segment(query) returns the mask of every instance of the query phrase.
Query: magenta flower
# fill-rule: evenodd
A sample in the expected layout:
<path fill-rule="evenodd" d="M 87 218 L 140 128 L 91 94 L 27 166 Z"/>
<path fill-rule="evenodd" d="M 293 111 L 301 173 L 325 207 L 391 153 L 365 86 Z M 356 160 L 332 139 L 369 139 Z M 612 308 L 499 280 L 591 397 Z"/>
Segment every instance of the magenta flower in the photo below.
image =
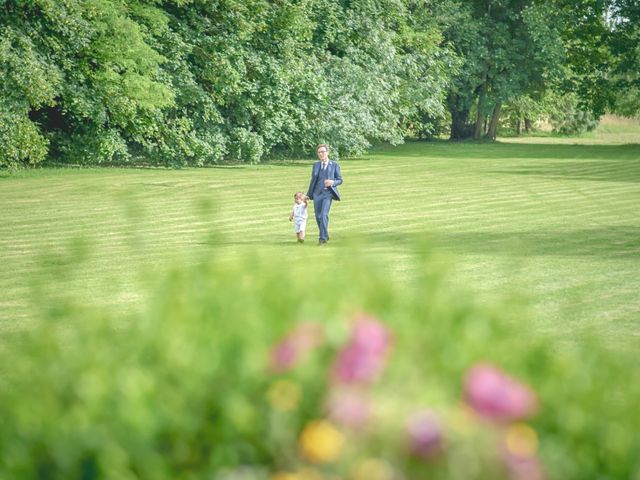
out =
<path fill-rule="evenodd" d="M 412 454 L 423 459 L 432 459 L 438 455 L 443 449 L 443 437 L 442 426 L 439 417 L 432 411 L 425 410 L 418 412 L 411 416 L 407 424 L 407 431 L 409 442 L 409 447 Z"/>
<path fill-rule="evenodd" d="M 334 390 L 330 393 L 326 403 L 327 414 L 330 420 L 341 425 L 354 428 L 361 428 L 367 423 L 371 415 L 371 407 L 369 399 L 362 390 L 340 388 Z"/>
<path fill-rule="evenodd" d="M 276 372 L 283 372 L 292 368 L 308 354 L 312 350 L 318 346 L 323 342 L 323 333 L 321 325 L 309 322 L 306 322 L 299 325 L 272 348 L 270 355 L 270 361 L 271 369 Z"/>
<path fill-rule="evenodd" d="M 390 345 L 390 335 L 387 329 L 378 320 L 363 315 L 354 321 L 349 341 L 338 354 L 332 369 L 333 378 L 340 383 L 352 384 L 365 383 L 370 383 L 376 379 L 384 366 L 388 349 Z"/>
<path fill-rule="evenodd" d="M 468 371 L 465 379 L 464 388 L 465 402 L 479 415 L 489 419 L 501 421 L 510 421 L 531 416 L 537 409 L 538 401 L 533 391 L 507 375 L 498 367 L 485 363 L 481 363 L 474 366 Z"/>

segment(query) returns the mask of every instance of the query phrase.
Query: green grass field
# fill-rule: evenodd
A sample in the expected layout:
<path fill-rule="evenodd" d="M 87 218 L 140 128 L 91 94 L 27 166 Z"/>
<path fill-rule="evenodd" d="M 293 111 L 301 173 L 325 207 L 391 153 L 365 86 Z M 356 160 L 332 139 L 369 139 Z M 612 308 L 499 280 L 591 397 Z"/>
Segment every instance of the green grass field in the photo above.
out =
<path fill-rule="evenodd" d="M 343 201 L 332 205 L 329 246 L 316 247 L 317 228 L 310 214 L 307 243 L 298 246 L 288 218 L 295 190 L 306 190 L 312 159 L 255 166 L 223 166 L 215 168 L 176 170 L 148 169 L 45 169 L 0 175 L 0 331 L 9 332 L 27 327 L 42 286 L 69 292 L 92 304 L 108 306 L 124 313 L 143 306 L 147 287 L 171 262 L 196 262 L 199 255 L 212 250 L 230 261 L 246 253 L 278 258 L 301 278 L 351 267 L 335 255 L 352 247 L 382 264 L 391 280 L 410 287 L 417 263 L 413 262 L 415 249 L 428 245 L 451 266 L 450 281 L 472 291 L 482 302 L 514 296 L 530 304 L 532 318 L 540 330 L 571 340 L 585 330 L 595 331 L 617 347 L 640 335 L 640 130 L 637 122 L 605 123 L 595 132 L 575 139 L 546 136 L 506 139 L 493 144 L 408 143 L 397 147 L 383 146 L 360 158 L 341 160 L 344 184 L 341 188 Z M 304 264 L 311 257 L 326 258 L 326 272 L 305 271 Z M 62 277 L 54 275 L 56 268 L 73 265 Z"/>

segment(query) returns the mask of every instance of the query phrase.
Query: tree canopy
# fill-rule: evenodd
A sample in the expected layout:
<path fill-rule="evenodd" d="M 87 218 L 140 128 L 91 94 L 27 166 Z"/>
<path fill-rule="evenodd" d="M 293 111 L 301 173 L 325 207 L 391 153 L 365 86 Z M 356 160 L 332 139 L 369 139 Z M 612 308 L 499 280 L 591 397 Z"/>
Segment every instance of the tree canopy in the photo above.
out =
<path fill-rule="evenodd" d="M 230 160 L 250 162 L 312 150 L 315 143 L 328 142 L 343 155 L 362 152 L 374 141 L 400 142 L 408 135 L 427 135 L 448 130 L 454 139 L 495 135 L 502 108 L 540 102 L 549 91 L 574 94 L 582 109 L 598 115 L 608 108 L 631 116 L 640 111 L 638 5 L 632 0 L 472 0 L 60 0 L 4 0 L 0 14 L 0 165 L 13 167 L 48 162 L 80 164 L 124 163 L 179 166 L 213 164 Z"/>

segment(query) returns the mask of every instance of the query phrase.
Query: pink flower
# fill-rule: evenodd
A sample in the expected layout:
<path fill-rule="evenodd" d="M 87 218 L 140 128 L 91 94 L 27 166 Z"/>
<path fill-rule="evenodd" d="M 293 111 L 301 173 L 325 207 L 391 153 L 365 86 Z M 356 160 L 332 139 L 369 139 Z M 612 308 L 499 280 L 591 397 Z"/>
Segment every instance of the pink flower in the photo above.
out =
<path fill-rule="evenodd" d="M 326 407 L 329 419 L 336 423 L 353 428 L 361 428 L 367 423 L 371 415 L 371 408 L 369 399 L 361 390 L 340 388 L 332 391 L 327 400 Z"/>
<path fill-rule="evenodd" d="M 431 411 L 426 410 L 418 412 L 411 416 L 407 424 L 407 428 L 410 450 L 412 454 L 418 457 L 426 459 L 431 459 L 437 456 L 443 450 L 443 436 L 441 422 L 437 415 Z"/>
<path fill-rule="evenodd" d="M 467 404 L 479 415 L 493 420 L 508 421 L 527 417 L 536 412 L 538 403 L 533 391 L 507 375 L 498 367 L 485 363 L 481 363 L 472 367 L 467 373 L 464 385 L 464 393 Z"/>
<path fill-rule="evenodd" d="M 547 479 L 544 467 L 541 461 L 536 455 L 526 456 L 522 456 L 506 453 L 504 453 L 504 460 L 510 479 L 515 480 L 543 480 Z"/>
<path fill-rule="evenodd" d="M 308 354 L 312 350 L 318 346 L 323 342 L 323 333 L 321 325 L 309 322 L 306 322 L 299 325 L 272 348 L 270 355 L 270 359 L 271 369 L 276 372 L 283 372 L 292 368 Z"/>
<path fill-rule="evenodd" d="M 390 335 L 387 329 L 378 320 L 363 315 L 354 321 L 349 342 L 338 354 L 332 369 L 333 376 L 338 382 L 347 384 L 370 383 L 376 379 L 384 366 L 387 351 L 390 345 Z"/>
<path fill-rule="evenodd" d="M 286 338 L 273 347 L 270 354 L 271 366 L 274 371 L 281 372 L 288 370 L 295 364 L 298 359 L 299 355 L 298 349 L 294 342 L 288 338 Z"/>
<path fill-rule="evenodd" d="M 363 315 L 354 321 L 352 330 L 351 343 L 364 350 L 367 350 L 377 354 L 383 355 L 389 346 L 390 342 L 390 336 L 388 331 L 384 325 L 375 318 L 369 317 Z"/>

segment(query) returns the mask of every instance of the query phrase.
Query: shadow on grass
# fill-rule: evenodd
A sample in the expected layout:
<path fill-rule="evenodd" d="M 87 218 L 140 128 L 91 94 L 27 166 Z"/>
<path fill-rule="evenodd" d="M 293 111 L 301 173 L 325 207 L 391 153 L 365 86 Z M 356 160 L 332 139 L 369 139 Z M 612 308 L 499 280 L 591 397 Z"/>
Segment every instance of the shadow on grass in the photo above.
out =
<path fill-rule="evenodd" d="M 389 231 L 357 236 L 346 235 L 338 239 L 333 239 L 325 248 L 356 248 L 360 250 L 369 246 L 377 248 L 386 244 L 391 248 L 419 250 L 433 250 L 458 254 L 478 254 L 510 256 L 551 256 L 574 257 L 582 256 L 617 259 L 624 258 L 637 258 L 640 254 L 640 227 L 632 226 L 614 226 L 616 227 L 583 229 L 560 232 L 532 231 L 480 232 L 475 231 L 454 233 L 410 233 L 395 231 Z M 317 239 L 309 237 L 303 244 L 296 243 L 295 239 L 289 240 L 276 239 L 268 241 L 257 239 L 232 240 L 217 238 L 203 244 L 223 246 L 272 246 L 298 248 L 317 247 Z"/>
<path fill-rule="evenodd" d="M 374 149 L 375 155 L 383 157 L 388 156 L 431 157 L 436 156 L 454 159 L 495 159 L 506 158 L 557 159 L 592 159 L 618 161 L 623 160 L 638 160 L 640 156 L 640 144 L 612 145 L 553 144 L 537 143 L 533 144 L 519 143 L 493 143 L 465 142 L 453 143 L 446 141 L 438 141 L 426 142 L 412 141 L 400 146 L 395 147 L 387 146 L 379 146 Z"/>
<path fill-rule="evenodd" d="M 277 160 L 264 162 L 263 165 L 267 166 L 284 167 L 290 167 L 299 168 L 310 169 L 315 160 L 311 159 L 307 160 L 295 160 L 289 161 Z"/>
<path fill-rule="evenodd" d="M 504 168 L 492 171 L 490 173 L 508 174 L 517 175 L 526 175 L 555 178 L 600 181 L 623 182 L 640 182 L 640 158 L 632 159 L 627 159 L 623 160 L 615 159 L 604 162 L 602 160 L 596 161 L 565 161 L 558 163 L 545 163 L 525 165 L 520 165 L 510 168 Z"/>
<path fill-rule="evenodd" d="M 385 243 L 405 246 L 423 244 L 428 245 L 435 250 L 446 252 L 465 254 L 479 254 L 513 256 L 590 256 L 604 258 L 637 258 L 640 254 L 640 227 L 632 226 L 618 226 L 614 227 L 585 229 L 560 232 L 530 231 L 480 232 L 438 233 L 429 236 L 421 233 L 409 234 L 397 232 L 382 232 L 362 237 L 362 243 Z"/>
<path fill-rule="evenodd" d="M 224 247 L 235 246 L 253 246 L 257 247 L 264 246 L 274 246 L 285 247 L 290 246 L 298 248 L 303 247 L 308 244 L 316 244 L 318 240 L 308 240 L 302 244 L 298 243 L 294 235 L 291 240 L 282 240 L 280 239 L 266 240 L 259 238 L 252 239 L 234 240 L 216 237 L 198 242 L 193 242 L 194 245 L 209 246 L 220 246 Z"/>

